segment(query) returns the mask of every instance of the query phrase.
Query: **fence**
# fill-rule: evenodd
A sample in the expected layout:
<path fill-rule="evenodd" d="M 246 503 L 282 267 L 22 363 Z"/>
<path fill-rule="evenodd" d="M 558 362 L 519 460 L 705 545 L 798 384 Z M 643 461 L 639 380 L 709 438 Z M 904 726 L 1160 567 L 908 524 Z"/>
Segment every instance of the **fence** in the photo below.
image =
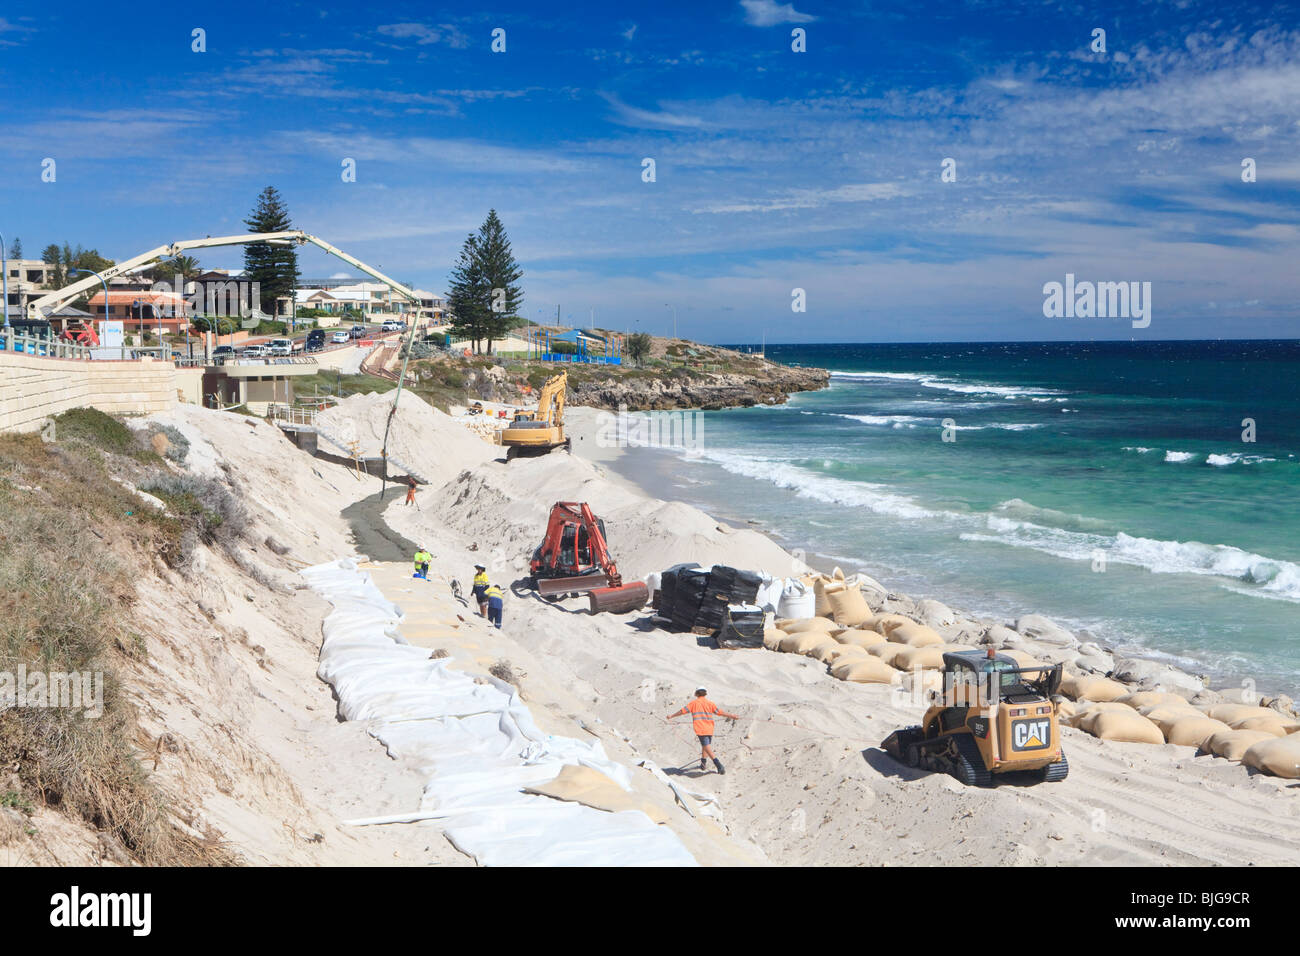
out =
<path fill-rule="evenodd" d="M 84 360 L 92 359 L 91 348 L 60 339 L 17 334 L 6 332 L 0 327 L 0 351 L 7 351 L 35 356 Z"/>

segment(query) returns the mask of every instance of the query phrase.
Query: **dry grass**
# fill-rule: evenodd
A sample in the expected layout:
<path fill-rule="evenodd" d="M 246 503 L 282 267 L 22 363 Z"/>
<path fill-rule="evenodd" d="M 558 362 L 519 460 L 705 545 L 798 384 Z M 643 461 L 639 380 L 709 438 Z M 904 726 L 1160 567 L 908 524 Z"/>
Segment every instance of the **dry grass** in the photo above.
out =
<path fill-rule="evenodd" d="M 14 673 L 22 663 L 30 671 L 102 673 L 104 710 L 99 718 L 87 718 L 83 709 L 30 707 L 0 712 L 0 766 L 15 768 L 22 789 L 14 798 L 57 808 L 112 836 L 137 860 L 146 864 L 218 864 L 231 862 L 228 852 L 177 824 L 164 799 L 135 757 L 136 715 L 122 689 L 120 672 L 139 651 L 143 641 L 130 627 L 136 580 L 149 573 L 152 560 L 183 528 L 151 514 L 131 493 L 107 478 L 110 473 L 128 478 L 157 457 L 141 450 L 132 432 L 124 436 L 97 416 L 68 413 L 58 421 L 58 443 L 48 444 L 35 436 L 0 435 L 0 670 Z"/>

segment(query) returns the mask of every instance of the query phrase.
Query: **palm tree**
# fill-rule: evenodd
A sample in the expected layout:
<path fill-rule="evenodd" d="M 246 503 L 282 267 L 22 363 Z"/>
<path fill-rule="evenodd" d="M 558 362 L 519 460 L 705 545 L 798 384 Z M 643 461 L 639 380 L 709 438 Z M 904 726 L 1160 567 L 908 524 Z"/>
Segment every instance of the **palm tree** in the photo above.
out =
<path fill-rule="evenodd" d="M 191 256 L 177 255 L 170 260 L 168 264 L 170 271 L 174 274 L 180 274 L 183 280 L 187 281 L 196 277 L 202 271 L 197 259 Z"/>

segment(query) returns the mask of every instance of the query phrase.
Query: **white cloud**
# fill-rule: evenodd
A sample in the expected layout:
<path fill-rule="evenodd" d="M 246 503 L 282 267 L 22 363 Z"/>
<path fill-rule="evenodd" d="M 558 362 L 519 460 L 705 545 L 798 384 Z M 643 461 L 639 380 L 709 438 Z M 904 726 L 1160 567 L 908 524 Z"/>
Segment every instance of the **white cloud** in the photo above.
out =
<path fill-rule="evenodd" d="M 633 107 L 625 103 L 614 94 L 600 93 L 601 97 L 607 101 L 615 110 L 614 120 L 622 125 L 644 128 L 663 129 L 703 129 L 706 125 L 702 119 L 685 113 L 649 110 Z"/>
<path fill-rule="evenodd" d="M 396 39 L 415 39 L 418 45 L 444 44 L 457 49 L 468 48 L 469 38 L 454 25 L 448 24 L 433 25 L 411 22 L 382 25 L 377 28 L 380 34 Z"/>
<path fill-rule="evenodd" d="M 745 19 L 748 24 L 758 27 L 766 27 L 784 23 L 802 23 L 815 21 L 816 17 L 796 11 L 792 3 L 777 4 L 774 0 L 739 0 L 745 12 Z"/>

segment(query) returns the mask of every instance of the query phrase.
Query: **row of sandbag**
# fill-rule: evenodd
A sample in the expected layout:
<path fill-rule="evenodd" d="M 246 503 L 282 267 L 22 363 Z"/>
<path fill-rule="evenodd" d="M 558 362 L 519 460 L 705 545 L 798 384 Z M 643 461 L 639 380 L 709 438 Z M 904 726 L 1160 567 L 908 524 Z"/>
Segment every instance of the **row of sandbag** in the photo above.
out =
<path fill-rule="evenodd" d="M 897 614 L 871 614 L 855 626 L 845 627 L 828 618 L 778 619 L 775 627 L 765 632 L 763 644 L 770 650 L 809 656 L 829 665 L 831 674 L 838 679 L 863 683 L 898 683 L 904 672 L 933 672 L 933 678 L 925 684 L 938 684 L 944 652 L 970 648 L 945 643 L 941 635 L 930 627 Z"/>
<path fill-rule="evenodd" d="M 1133 691 L 1116 681 L 1095 677 L 1065 677 L 1061 692 L 1074 700 L 1061 705 L 1061 721 L 1104 740 L 1188 746 L 1282 777 L 1300 779 L 1300 720 L 1268 707 L 1235 703 L 1219 703 L 1199 706 L 1174 693 L 1159 691 Z"/>

